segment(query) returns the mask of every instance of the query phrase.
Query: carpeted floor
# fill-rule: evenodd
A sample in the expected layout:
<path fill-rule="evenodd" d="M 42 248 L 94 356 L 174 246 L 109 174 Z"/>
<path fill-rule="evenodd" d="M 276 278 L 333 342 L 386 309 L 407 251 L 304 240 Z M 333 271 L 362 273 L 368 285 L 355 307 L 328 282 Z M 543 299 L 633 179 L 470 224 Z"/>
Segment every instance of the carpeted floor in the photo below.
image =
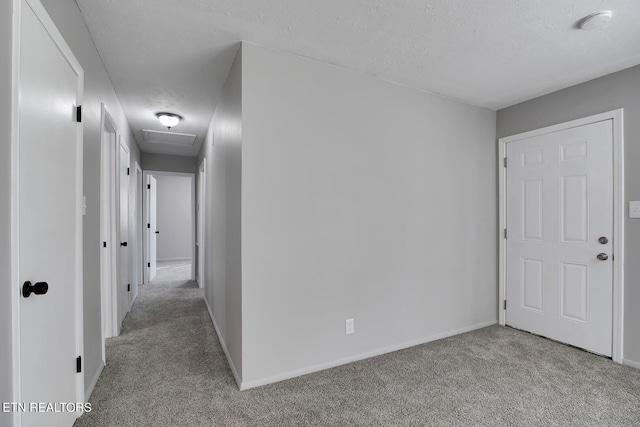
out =
<path fill-rule="evenodd" d="M 140 294 L 125 322 L 122 335 L 107 341 L 107 365 L 90 399 L 93 410 L 78 420 L 76 426 L 469 426 L 640 426 L 640 370 L 618 365 L 607 359 L 525 333 L 497 326 L 487 328 L 271 385 L 240 392 L 234 382 L 202 298 L 202 291 L 188 278 L 187 265 L 166 270 L 172 275 L 169 281 L 161 274 L 151 285 L 140 286 Z"/>

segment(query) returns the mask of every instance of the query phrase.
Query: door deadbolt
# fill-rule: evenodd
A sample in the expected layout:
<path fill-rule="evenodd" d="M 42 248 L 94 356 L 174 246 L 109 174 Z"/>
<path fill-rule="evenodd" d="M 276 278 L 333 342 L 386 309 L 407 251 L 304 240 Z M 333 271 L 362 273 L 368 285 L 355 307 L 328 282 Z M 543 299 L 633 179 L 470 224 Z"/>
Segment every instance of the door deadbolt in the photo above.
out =
<path fill-rule="evenodd" d="M 602 261 L 604 261 L 608 259 L 608 255 L 605 253 L 601 253 L 597 255 L 597 258 Z"/>
<path fill-rule="evenodd" d="M 599 238 L 598 241 L 601 244 L 607 244 L 609 240 L 608 239 L 608 238 L 603 236 Z"/>

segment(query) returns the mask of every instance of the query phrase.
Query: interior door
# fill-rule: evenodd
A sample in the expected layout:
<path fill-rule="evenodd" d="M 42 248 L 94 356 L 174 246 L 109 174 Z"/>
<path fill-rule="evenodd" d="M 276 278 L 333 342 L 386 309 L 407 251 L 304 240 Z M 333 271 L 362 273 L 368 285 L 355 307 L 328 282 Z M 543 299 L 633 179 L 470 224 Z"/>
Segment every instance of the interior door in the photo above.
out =
<path fill-rule="evenodd" d="M 507 143 L 506 195 L 507 238 L 506 291 L 507 299 L 506 324 L 607 356 L 612 354 L 613 241 L 613 129 L 611 120 L 607 120 Z"/>
<path fill-rule="evenodd" d="M 149 282 L 156 276 L 157 252 L 157 232 L 158 234 L 157 225 L 157 181 L 153 175 L 148 175 L 148 182 L 149 206 L 149 225 L 148 229 L 149 251 L 149 259 L 148 263 L 149 273 Z"/>
<path fill-rule="evenodd" d="M 130 155 L 128 147 L 120 140 L 119 149 L 118 174 L 118 214 L 117 212 L 118 223 L 117 227 L 119 239 L 118 262 L 118 287 L 117 291 L 118 311 L 118 332 L 129 309 L 130 300 L 129 295 L 130 282 L 129 253 L 129 190 L 130 186 L 129 179 L 129 169 Z"/>
<path fill-rule="evenodd" d="M 204 227 L 205 221 L 204 217 L 205 213 L 206 176 L 206 164 L 204 159 L 199 169 L 198 182 L 197 218 L 197 246 L 198 256 L 197 260 L 198 266 L 198 283 L 200 287 L 204 287 L 204 283 L 205 267 L 204 269 L 205 251 L 204 244 L 205 238 L 205 234 Z"/>
<path fill-rule="evenodd" d="M 81 102 L 82 70 L 39 3 L 23 0 L 21 4 L 19 110 L 18 212 L 19 274 L 21 288 L 20 307 L 20 402 L 76 402 L 81 395 L 82 374 L 76 372 L 77 357 L 81 355 L 82 325 L 80 321 L 82 306 L 81 284 L 82 272 L 82 126 L 76 120 L 76 106 Z M 20 414 L 22 426 L 71 426 L 76 418 L 76 412 L 49 412 L 27 411 Z"/>

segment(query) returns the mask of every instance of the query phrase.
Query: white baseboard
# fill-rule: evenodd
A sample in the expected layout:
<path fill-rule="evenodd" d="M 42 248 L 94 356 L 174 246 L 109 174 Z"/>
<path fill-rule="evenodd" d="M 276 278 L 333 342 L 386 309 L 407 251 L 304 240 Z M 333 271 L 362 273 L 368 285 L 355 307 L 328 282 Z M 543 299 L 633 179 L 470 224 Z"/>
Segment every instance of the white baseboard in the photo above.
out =
<path fill-rule="evenodd" d="M 88 402 L 91 395 L 105 366 L 105 365 L 104 361 L 101 361 L 98 369 L 93 378 L 91 382 L 88 386 L 85 391 L 85 403 Z"/>
<path fill-rule="evenodd" d="M 206 298 L 204 298 L 205 303 L 212 322 L 222 348 L 224 352 L 233 375 L 238 386 L 242 391 L 242 382 L 240 377 L 231 358 L 222 335 L 213 315 L 212 310 Z"/>
<path fill-rule="evenodd" d="M 158 258 L 157 257 L 156 262 L 168 262 L 187 261 L 191 261 L 192 259 L 191 257 L 187 257 L 185 258 Z"/>
<path fill-rule="evenodd" d="M 277 382 L 297 377 L 303 375 L 324 370 L 342 365 L 396 351 L 437 340 L 497 324 L 497 319 L 492 320 L 436 334 L 430 336 L 407 342 L 340 359 L 278 374 L 273 376 L 251 381 L 239 382 L 240 390 L 245 390 Z"/>
<path fill-rule="evenodd" d="M 638 369 L 640 369 L 640 362 L 634 361 L 627 359 L 622 358 L 622 364 L 628 366 Z"/>

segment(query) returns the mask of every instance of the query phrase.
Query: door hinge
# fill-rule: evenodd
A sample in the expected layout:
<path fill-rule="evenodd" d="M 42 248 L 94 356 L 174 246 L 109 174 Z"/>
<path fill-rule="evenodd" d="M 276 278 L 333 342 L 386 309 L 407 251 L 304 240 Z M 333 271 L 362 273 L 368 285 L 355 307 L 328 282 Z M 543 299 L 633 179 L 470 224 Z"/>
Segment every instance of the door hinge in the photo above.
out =
<path fill-rule="evenodd" d="M 506 310 L 507 308 L 507 302 L 506 298 L 503 302 L 503 309 Z"/>
<path fill-rule="evenodd" d="M 148 229 L 150 229 L 150 223 L 148 223 L 147 226 Z"/>
<path fill-rule="evenodd" d="M 76 372 L 78 373 L 82 372 L 82 361 L 81 356 L 78 356 L 76 360 Z"/>
<path fill-rule="evenodd" d="M 82 106 L 76 106 L 76 121 L 78 122 L 82 122 Z"/>
<path fill-rule="evenodd" d="M 128 166 L 127 171 L 127 176 L 131 175 L 130 174 L 130 169 Z"/>
<path fill-rule="evenodd" d="M 507 166 L 507 160 L 506 156 L 503 160 L 503 164 L 506 169 Z"/>
<path fill-rule="evenodd" d="M 106 248 L 107 247 L 107 243 L 105 240 L 103 243 L 103 247 Z"/>
<path fill-rule="evenodd" d="M 149 183 L 147 186 L 148 189 L 151 189 L 151 185 Z"/>
<path fill-rule="evenodd" d="M 132 285 L 128 284 L 127 289 L 128 292 L 130 292 L 131 288 L 130 290 L 131 286 Z"/>
<path fill-rule="evenodd" d="M 506 227 L 503 231 L 503 236 L 505 240 L 507 237 L 507 230 Z"/>
<path fill-rule="evenodd" d="M 148 264 L 148 268 L 150 268 L 151 264 L 149 262 Z"/>

